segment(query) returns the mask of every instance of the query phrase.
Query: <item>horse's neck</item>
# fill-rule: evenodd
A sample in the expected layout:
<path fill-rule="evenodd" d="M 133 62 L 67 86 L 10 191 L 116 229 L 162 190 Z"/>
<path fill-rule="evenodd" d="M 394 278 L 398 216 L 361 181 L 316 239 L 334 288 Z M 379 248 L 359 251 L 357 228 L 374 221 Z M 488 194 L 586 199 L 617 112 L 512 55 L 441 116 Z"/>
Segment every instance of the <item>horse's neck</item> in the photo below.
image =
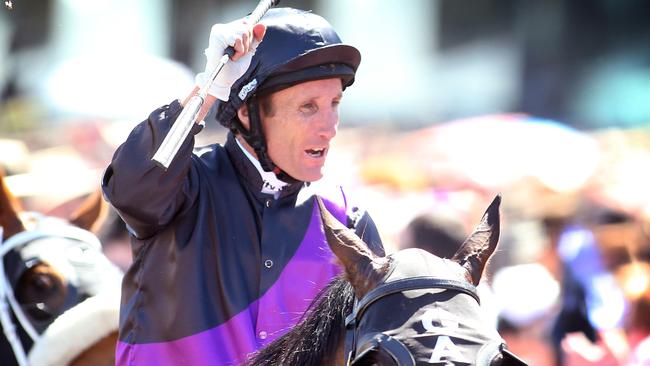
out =
<path fill-rule="evenodd" d="M 70 364 L 70 366 L 111 366 L 115 364 L 115 346 L 118 340 L 118 334 L 116 330 L 110 334 L 95 343 L 76 357 Z"/>

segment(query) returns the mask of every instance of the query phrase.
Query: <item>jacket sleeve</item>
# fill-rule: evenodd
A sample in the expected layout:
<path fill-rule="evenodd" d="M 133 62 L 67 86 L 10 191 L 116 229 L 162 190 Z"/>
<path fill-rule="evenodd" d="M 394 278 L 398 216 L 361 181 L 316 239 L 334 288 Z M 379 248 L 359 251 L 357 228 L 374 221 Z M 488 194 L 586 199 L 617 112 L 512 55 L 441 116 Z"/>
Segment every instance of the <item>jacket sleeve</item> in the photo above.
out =
<path fill-rule="evenodd" d="M 133 129 L 125 142 L 117 148 L 111 162 L 105 171 L 102 180 L 102 188 L 105 199 L 112 204 L 128 226 L 131 233 L 141 240 L 149 237 L 165 226 L 181 211 L 194 201 L 197 190 L 196 186 L 198 178 L 192 166 L 192 152 L 194 145 L 194 137 L 202 128 L 202 124 L 194 126 L 167 170 L 155 163 L 151 159 L 182 109 L 178 100 L 153 111 L 148 118 Z"/>

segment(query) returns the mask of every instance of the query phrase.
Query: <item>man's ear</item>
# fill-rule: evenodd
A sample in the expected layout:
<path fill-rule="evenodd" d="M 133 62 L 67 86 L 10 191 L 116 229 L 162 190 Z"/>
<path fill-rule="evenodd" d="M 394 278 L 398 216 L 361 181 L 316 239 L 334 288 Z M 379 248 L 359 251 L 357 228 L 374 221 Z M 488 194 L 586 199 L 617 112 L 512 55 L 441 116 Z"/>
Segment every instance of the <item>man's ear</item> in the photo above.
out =
<path fill-rule="evenodd" d="M 250 130 L 250 125 L 248 109 L 246 104 L 243 104 L 243 105 L 239 107 L 237 114 L 239 119 L 246 130 Z"/>

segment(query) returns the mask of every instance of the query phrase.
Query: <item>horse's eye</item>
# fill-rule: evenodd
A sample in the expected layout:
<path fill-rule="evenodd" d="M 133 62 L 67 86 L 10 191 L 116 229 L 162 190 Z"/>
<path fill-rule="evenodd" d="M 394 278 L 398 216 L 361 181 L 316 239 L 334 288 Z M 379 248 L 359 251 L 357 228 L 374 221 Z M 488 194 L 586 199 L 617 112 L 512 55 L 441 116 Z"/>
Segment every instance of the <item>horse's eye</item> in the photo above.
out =
<path fill-rule="evenodd" d="M 31 284 L 37 292 L 46 293 L 50 292 L 55 286 L 55 280 L 52 276 L 39 274 L 33 280 Z"/>
<path fill-rule="evenodd" d="M 16 299 L 33 318 L 41 320 L 45 320 L 54 316 L 58 315 L 64 304 L 67 294 L 67 287 L 66 282 L 62 276 L 46 263 L 40 263 L 28 269 L 19 279 L 16 289 Z"/>

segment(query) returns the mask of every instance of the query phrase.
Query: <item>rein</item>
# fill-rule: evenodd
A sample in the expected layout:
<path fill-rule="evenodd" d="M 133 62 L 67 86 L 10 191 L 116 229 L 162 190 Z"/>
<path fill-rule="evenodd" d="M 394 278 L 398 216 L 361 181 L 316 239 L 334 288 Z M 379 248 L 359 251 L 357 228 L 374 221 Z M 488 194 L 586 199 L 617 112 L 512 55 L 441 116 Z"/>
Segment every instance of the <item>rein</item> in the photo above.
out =
<path fill-rule="evenodd" d="M 406 366 L 416 365 L 412 355 L 403 343 L 385 334 L 380 333 L 361 346 L 362 352 L 357 355 L 357 327 L 364 314 L 373 303 L 387 296 L 405 291 L 425 289 L 444 289 L 466 294 L 472 297 L 480 304 L 480 300 L 475 286 L 465 282 L 426 276 L 400 279 L 380 285 L 369 292 L 355 304 L 353 312 L 346 317 L 345 326 L 346 331 L 345 340 L 345 365 L 353 365 L 359 362 L 367 353 L 380 348 L 389 353 L 397 365 Z"/>

